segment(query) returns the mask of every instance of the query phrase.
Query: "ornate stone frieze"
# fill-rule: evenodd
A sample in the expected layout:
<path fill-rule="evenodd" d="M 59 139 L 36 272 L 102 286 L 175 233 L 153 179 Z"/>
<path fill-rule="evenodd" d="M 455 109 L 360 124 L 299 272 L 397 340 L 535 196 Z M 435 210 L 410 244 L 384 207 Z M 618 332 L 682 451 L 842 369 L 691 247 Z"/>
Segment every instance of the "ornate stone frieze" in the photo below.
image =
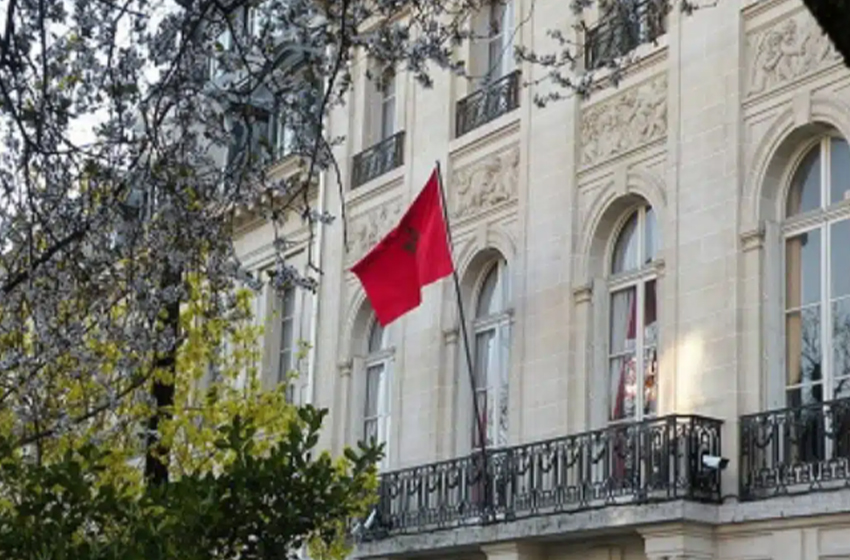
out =
<path fill-rule="evenodd" d="M 805 11 L 801 11 L 798 15 L 784 19 L 765 29 L 751 33 L 747 42 L 747 58 L 748 64 L 747 95 L 753 96 L 767 92 L 781 85 L 816 71 L 839 60 L 840 56 L 833 47 L 829 39 L 821 30 L 814 19 Z"/>
<path fill-rule="evenodd" d="M 369 210 L 353 218 L 350 223 L 350 246 L 349 259 L 353 261 L 358 259 L 364 255 L 381 240 L 384 235 L 397 224 L 402 214 L 402 205 L 400 199 L 396 199 Z"/>
<path fill-rule="evenodd" d="M 593 106 L 583 111 L 581 119 L 580 136 L 581 149 L 580 154 L 580 162 L 583 167 L 589 167 L 666 136 L 667 128 L 667 78 L 665 73 L 649 81 L 627 90 L 613 98 Z"/>
<path fill-rule="evenodd" d="M 457 170 L 453 173 L 451 189 L 454 194 L 454 217 L 459 218 L 468 217 L 516 198 L 517 194 L 520 154 L 518 145 L 506 149 Z"/>

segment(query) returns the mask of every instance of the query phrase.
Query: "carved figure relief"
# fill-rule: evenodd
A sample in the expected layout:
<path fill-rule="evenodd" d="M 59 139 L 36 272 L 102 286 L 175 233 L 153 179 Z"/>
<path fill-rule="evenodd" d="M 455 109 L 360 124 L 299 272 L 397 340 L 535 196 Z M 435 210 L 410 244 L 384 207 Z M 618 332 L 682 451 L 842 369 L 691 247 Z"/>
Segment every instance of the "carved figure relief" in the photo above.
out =
<path fill-rule="evenodd" d="M 581 144 L 580 161 L 582 166 L 590 166 L 633 149 L 639 146 L 664 137 L 667 129 L 667 75 L 661 75 L 648 82 L 634 87 L 611 99 L 589 108 L 583 112 L 580 124 L 580 140 Z"/>
<path fill-rule="evenodd" d="M 765 92 L 785 83 L 817 70 L 840 59 L 828 37 L 820 29 L 815 20 L 804 11 L 800 15 L 786 19 L 763 31 L 753 34 L 748 43 L 749 96 Z"/>
<path fill-rule="evenodd" d="M 517 193 L 520 153 L 519 147 L 515 145 L 507 150 L 494 154 L 484 159 L 455 171 L 452 178 L 452 190 L 455 194 L 453 216 L 458 217 L 464 217 L 472 215 L 516 198 Z"/>
<path fill-rule="evenodd" d="M 349 258 L 353 261 L 360 258 L 379 242 L 386 233 L 396 225 L 401 218 L 402 212 L 401 200 L 393 200 L 359 215 L 352 219 L 349 230 L 351 234 Z"/>

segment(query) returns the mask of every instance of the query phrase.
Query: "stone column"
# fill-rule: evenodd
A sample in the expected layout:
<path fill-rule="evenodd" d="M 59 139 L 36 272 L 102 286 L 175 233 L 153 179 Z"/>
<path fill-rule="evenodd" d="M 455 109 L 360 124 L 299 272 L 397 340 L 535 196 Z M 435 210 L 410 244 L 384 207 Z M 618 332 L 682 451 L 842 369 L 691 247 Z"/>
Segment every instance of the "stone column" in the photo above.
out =
<path fill-rule="evenodd" d="M 729 467 L 723 474 L 722 485 L 725 493 L 737 493 L 741 468 L 738 451 L 740 446 L 738 418 L 743 414 L 753 413 L 761 410 L 763 401 L 762 376 L 765 370 L 763 353 L 764 349 L 763 319 L 764 293 L 763 286 L 764 268 L 763 264 L 765 232 L 763 226 L 746 232 L 740 236 L 740 327 L 738 357 L 740 365 L 736 384 L 737 396 L 734 410 L 730 410 L 724 421 L 723 442 L 724 454 L 731 459 Z"/>
<path fill-rule="evenodd" d="M 647 560 L 713 560 L 717 557 L 715 535 L 712 527 L 707 525 L 684 523 L 676 523 L 645 528 L 639 531 L 644 540 L 644 549 Z"/>
<path fill-rule="evenodd" d="M 483 546 L 480 548 L 486 556 L 488 560 L 541 560 L 543 556 L 539 547 L 531 543 L 519 542 L 508 542 Z"/>

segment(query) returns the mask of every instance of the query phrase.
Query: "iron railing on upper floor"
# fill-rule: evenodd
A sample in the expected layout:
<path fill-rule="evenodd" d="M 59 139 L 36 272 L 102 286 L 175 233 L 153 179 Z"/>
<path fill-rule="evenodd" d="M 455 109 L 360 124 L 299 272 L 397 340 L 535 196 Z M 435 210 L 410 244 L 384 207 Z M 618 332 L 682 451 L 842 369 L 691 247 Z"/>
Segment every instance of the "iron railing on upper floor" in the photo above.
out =
<path fill-rule="evenodd" d="M 520 72 L 516 70 L 476 91 L 457 102 L 456 111 L 456 137 L 459 137 L 495 119 L 516 109 L 519 105 Z"/>
<path fill-rule="evenodd" d="M 755 500 L 780 495 L 804 493 L 841 488 L 850 488 L 850 398 L 831 401 L 749 415 L 740 418 L 740 495 L 742 500 Z"/>
<path fill-rule="evenodd" d="M 619 57 L 626 55 L 641 44 L 653 42 L 666 32 L 666 18 L 669 7 L 668 0 L 616 0 L 611 2 L 596 26 L 588 30 L 585 36 L 585 69 L 593 70 L 607 65 Z"/>
<path fill-rule="evenodd" d="M 635 423 L 616 425 L 603 429 L 546 441 L 474 453 L 466 457 L 385 473 L 380 478 L 378 505 L 364 538 L 374 540 L 402 534 L 424 532 L 467 525 L 494 523 L 535 516 L 624 504 L 636 504 L 684 499 L 705 502 L 718 502 L 721 497 L 719 471 L 703 467 L 702 455 L 721 455 L 721 421 L 703 417 L 674 415 Z"/>
<path fill-rule="evenodd" d="M 354 156 L 352 163 L 352 176 L 351 180 L 352 190 L 402 165 L 404 158 L 404 149 L 405 131 L 400 131 Z"/>

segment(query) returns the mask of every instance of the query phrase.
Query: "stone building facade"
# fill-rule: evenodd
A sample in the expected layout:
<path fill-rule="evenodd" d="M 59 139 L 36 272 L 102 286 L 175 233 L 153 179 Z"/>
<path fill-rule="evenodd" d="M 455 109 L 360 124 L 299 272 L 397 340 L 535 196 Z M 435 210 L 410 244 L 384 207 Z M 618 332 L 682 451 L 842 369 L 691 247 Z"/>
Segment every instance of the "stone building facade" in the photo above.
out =
<path fill-rule="evenodd" d="M 353 98 L 329 118 L 332 134 L 347 137 L 336 153 L 341 172 L 320 184 L 318 205 L 344 219 L 312 238 L 293 221 L 292 262 L 304 262 L 307 247 L 321 255 L 322 279 L 317 298 L 299 291 L 281 299 L 265 293 L 256 304 L 266 324 L 264 367 L 272 384 L 282 368 L 300 370 L 292 397 L 331 408 L 323 443 L 336 452 L 369 434 L 386 442 L 380 502 L 358 533 L 357 557 L 501 560 L 633 559 L 806 560 L 850 558 L 850 400 L 850 281 L 850 74 L 799 0 L 723 0 L 691 15 L 639 16 L 633 62 L 616 86 L 599 70 L 594 93 L 537 108 L 533 98 L 553 85 L 524 86 L 541 78 L 546 70 L 498 55 L 516 41 L 540 51 L 555 47 L 546 30 L 573 28 L 567 0 L 511 0 L 474 20 L 488 38 L 459 50 L 482 81 L 436 73 L 433 89 L 421 89 L 404 71 L 388 77 L 382 89 L 366 79 L 367 60 L 357 60 Z M 426 180 L 437 161 L 441 162 L 474 373 L 470 380 L 453 282 L 449 278 L 424 289 L 422 306 L 384 329 L 377 328 L 361 287 L 348 268 L 393 226 Z M 259 271 L 270 264 L 273 231 L 269 224 L 249 223 L 236 243 L 246 263 Z M 477 452 L 471 399 L 480 402 L 486 425 L 487 457 Z M 316 341 L 306 360 L 295 360 L 294 339 Z M 711 457 L 729 459 L 723 471 L 712 467 Z M 604 25 L 574 36 L 581 43 Z M 583 60 L 592 66 L 605 43 Z M 287 173 L 292 164 L 284 160 L 272 172 Z"/>

